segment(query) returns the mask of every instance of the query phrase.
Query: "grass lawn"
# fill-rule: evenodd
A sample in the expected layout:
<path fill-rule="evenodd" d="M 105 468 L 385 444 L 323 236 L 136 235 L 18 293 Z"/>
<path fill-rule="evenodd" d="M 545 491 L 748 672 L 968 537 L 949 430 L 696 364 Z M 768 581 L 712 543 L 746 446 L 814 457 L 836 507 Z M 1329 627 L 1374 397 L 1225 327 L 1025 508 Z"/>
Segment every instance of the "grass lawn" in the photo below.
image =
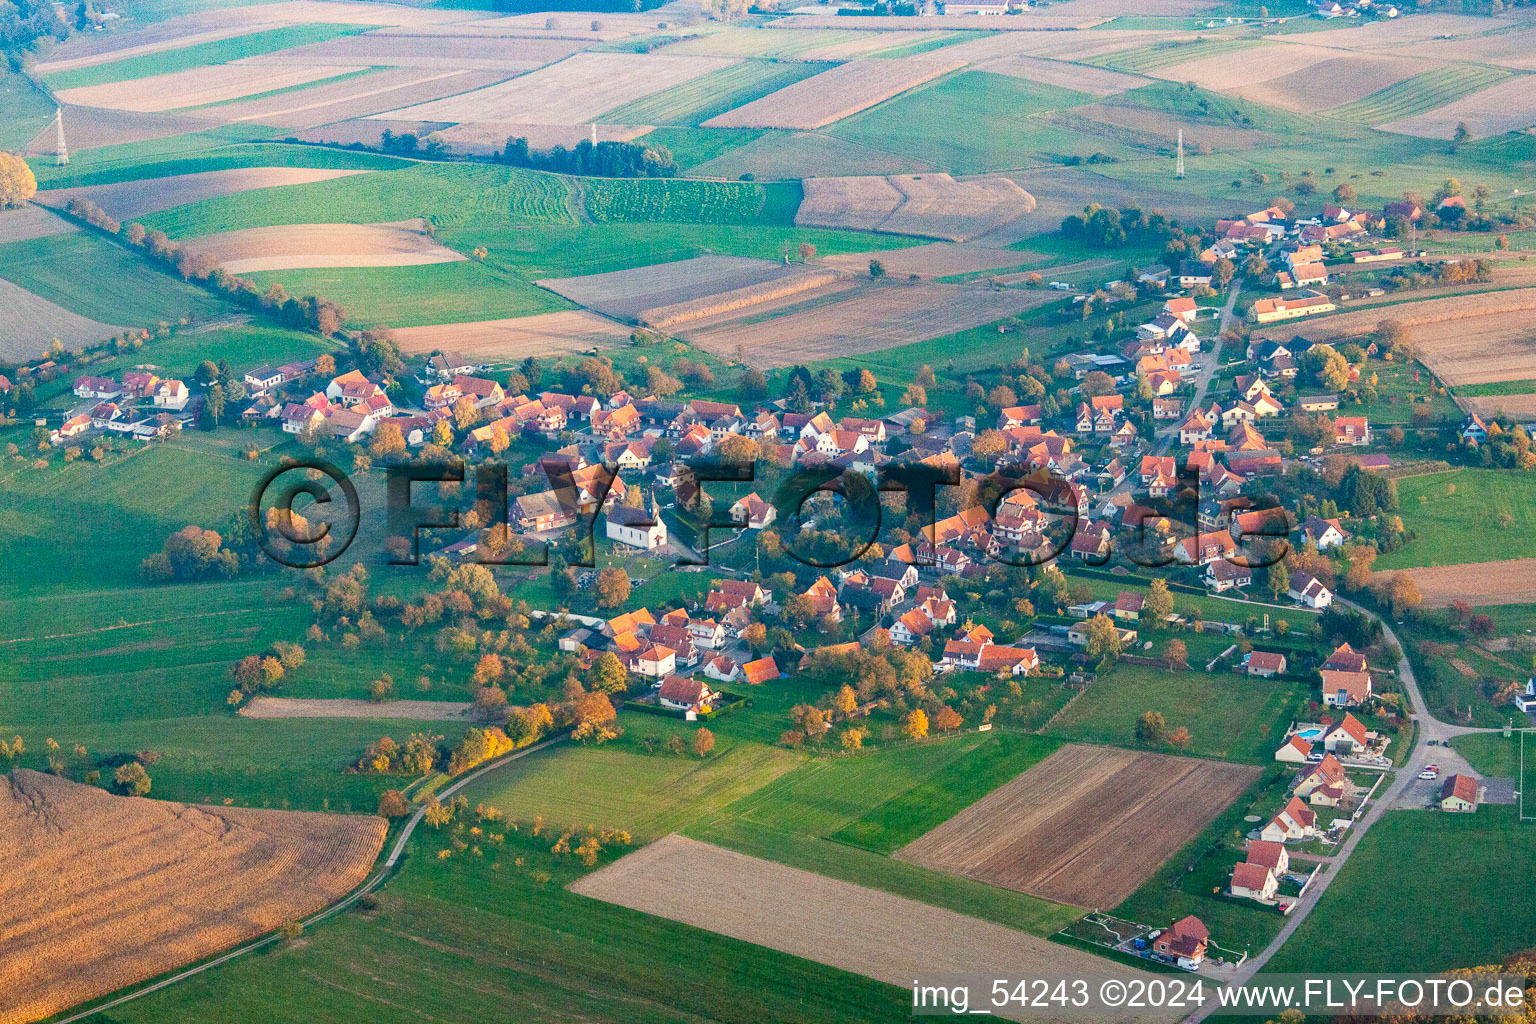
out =
<path fill-rule="evenodd" d="M 967 172 L 1021 166 L 1028 155 L 1057 147 L 1055 151 L 1077 152 L 1062 146 L 1064 133 L 1053 134 L 1050 126 L 1029 115 L 1046 111 L 1061 110 L 1092 101 L 1092 96 L 1055 86 L 979 71 L 970 71 L 946 76 L 830 126 L 826 133 L 843 141 L 908 156 L 946 171 Z M 1100 149 L 1112 145 L 1098 140 Z"/>
<path fill-rule="evenodd" d="M 1528 866 L 1536 855 L 1536 827 L 1518 822 L 1514 806 L 1488 806 L 1468 815 L 1400 809 L 1386 813 L 1370 829 L 1319 904 L 1267 968 L 1274 972 L 1324 971 L 1343 961 L 1359 972 L 1417 972 L 1496 964 L 1508 953 L 1529 948 L 1536 939 L 1536 904 L 1522 897 L 1528 882 Z"/>
<path fill-rule="evenodd" d="M 206 329 L 183 330 L 165 339 L 150 342 L 141 350 L 92 364 L 89 372 L 95 375 L 113 376 L 143 363 L 153 363 L 159 376 L 190 379 L 203 360 L 227 360 L 236 371 L 262 364 L 275 365 L 316 357 L 334 350 L 335 346 L 313 334 L 255 323 Z M 246 438 L 243 432 L 227 430 L 208 435 L 186 434 L 178 443 L 184 445 L 197 436 L 204 438 Z"/>
<path fill-rule="evenodd" d="M 1169 732 L 1183 726 L 1191 735 L 1188 753 L 1240 761 L 1261 762 L 1271 760 L 1273 741 L 1305 694 L 1304 685 L 1288 681 L 1255 679 L 1222 673 L 1170 672 L 1138 666 L 1120 665 L 1102 675 L 1052 725 L 1047 734 L 1064 739 L 1097 741 L 1122 746 L 1133 746 L 1136 719 L 1147 710 L 1163 713 Z"/>
<path fill-rule="evenodd" d="M 82 231 L 0 245 L 0 276 L 72 312 L 109 324 L 146 327 L 161 321 L 174 322 L 183 317 L 197 319 L 233 312 L 234 307 L 209 293 L 162 272 L 137 255 L 91 233 Z"/>
<path fill-rule="evenodd" d="M 1042 737 L 1001 733 L 978 745 L 918 785 L 874 807 L 862 817 L 832 834 L 831 839 L 887 855 L 932 829 L 1045 758 L 1059 746 L 1057 742 Z"/>
<path fill-rule="evenodd" d="M 399 267 L 325 268 L 257 272 L 246 275 L 264 292 L 272 282 L 280 283 L 294 296 L 318 295 L 337 303 L 346 311 L 348 324 L 403 327 L 524 316 L 572 308 L 570 303 L 556 295 L 536 287 L 517 276 L 474 261 Z"/>
<path fill-rule="evenodd" d="M 1511 471 L 1469 469 L 1400 479 L 1398 485 L 1400 512 L 1405 526 L 1418 536 L 1401 550 L 1380 556 L 1375 565 L 1377 571 L 1417 566 L 1446 565 L 1526 557 L 1536 543 L 1536 475 Z"/>
<path fill-rule="evenodd" d="M 753 743 L 721 743 L 708 760 L 665 753 L 647 754 L 616 748 L 566 746 L 532 755 L 518 772 L 493 776 L 468 788 L 469 803 L 484 801 L 523 821 L 540 815 L 553 824 L 614 826 L 628 829 L 643 843 L 679 829 L 772 781 L 794 767 L 797 758 L 791 752 Z M 626 726 L 640 715 L 626 714 L 620 722 Z"/>
<path fill-rule="evenodd" d="M 176 239 L 253 227 L 315 223 L 372 223 L 427 217 L 443 228 L 479 218 L 508 223 L 574 223 L 567 201 L 569 190 L 564 177 L 541 172 L 479 164 L 415 163 L 387 173 L 357 175 L 311 183 L 237 193 L 173 208 L 141 219 L 146 227 L 159 228 Z"/>
<path fill-rule="evenodd" d="M 1456 737 L 1452 743 L 1453 747 L 1465 757 L 1475 770 L 1484 775 L 1500 777 L 1517 777 L 1520 771 L 1520 734 L 1516 733 L 1507 738 L 1500 733 L 1475 733 Z M 1527 760 L 1536 759 L 1536 736 L 1527 736 L 1525 740 L 1527 747 Z"/>
<path fill-rule="evenodd" d="M 641 137 L 646 145 L 664 146 L 672 153 L 674 160 L 682 173 L 689 173 L 699 166 L 755 141 L 768 133 L 768 129 L 714 129 L 679 127 L 661 127 Z"/>
<path fill-rule="evenodd" d="M 54 91 L 102 85 L 220 64 L 369 31 L 375 26 L 315 23 L 285 26 L 110 62 L 71 69 L 46 76 L 47 83 Z"/>

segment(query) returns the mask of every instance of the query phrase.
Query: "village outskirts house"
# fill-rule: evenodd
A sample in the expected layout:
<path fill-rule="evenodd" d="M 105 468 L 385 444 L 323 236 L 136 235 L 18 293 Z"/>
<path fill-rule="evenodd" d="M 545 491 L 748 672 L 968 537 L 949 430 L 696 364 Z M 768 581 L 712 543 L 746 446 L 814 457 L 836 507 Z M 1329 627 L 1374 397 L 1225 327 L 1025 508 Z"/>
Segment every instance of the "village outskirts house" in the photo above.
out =
<path fill-rule="evenodd" d="M 1175 960 L 1182 969 L 1196 970 L 1204 960 L 1210 939 L 1209 930 L 1197 917 L 1190 915 L 1174 923 L 1170 927 L 1155 935 L 1152 942 L 1152 950 L 1161 956 Z"/>

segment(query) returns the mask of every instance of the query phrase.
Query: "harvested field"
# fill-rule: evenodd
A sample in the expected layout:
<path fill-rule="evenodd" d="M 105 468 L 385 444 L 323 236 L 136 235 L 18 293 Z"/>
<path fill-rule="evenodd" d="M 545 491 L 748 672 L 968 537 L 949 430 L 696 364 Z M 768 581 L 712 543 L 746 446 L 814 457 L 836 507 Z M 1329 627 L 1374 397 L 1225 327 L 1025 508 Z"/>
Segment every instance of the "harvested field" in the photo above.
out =
<path fill-rule="evenodd" d="M 706 296 L 641 311 L 637 318 L 643 323 L 658 329 L 671 328 L 683 323 L 744 309 L 748 307 L 825 287 L 840 279 L 834 271 L 808 269 L 769 281 L 745 286 Z"/>
<path fill-rule="evenodd" d="M 687 924 L 905 987 L 920 975 L 993 972 L 1016 976 L 1049 973 L 1091 978 L 1140 973 L 1069 946 L 1060 945 L 998 925 L 876 890 L 796 869 L 672 834 L 574 882 L 570 888 L 575 893 Z M 1105 1020 L 1149 1019 L 1129 1014 Z"/>
<path fill-rule="evenodd" d="M 1514 25 L 1511 20 L 1466 15 L 1429 13 L 1341 29 L 1305 32 L 1304 37 L 1308 44 L 1345 49 L 1385 50 L 1403 44 L 1460 37 L 1480 37 L 1492 31 Z"/>
<path fill-rule="evenodd" d="M 213 255 L 231 273 L 305 268 L 411 266 L 461 261 L 467 257 L 434 241 L 424 233 L 425 222 L 419 220 L 379 224 L 298 224 L 245 229 L 187 240 L 189 247 Z"/>
<path fill-rule="evenodd" d="M 825 265 L 860 274 L 866 273 L 870 259 L 878 259 L 894 277 L 904 277 L 915 273 L 922 277 L 933 278 L 997 268 L 1012 268 L 1043 258 L 1036 254 L 1015 250 L 941 242 L 894 250 L 837 255 L 823 258 L 821 262 Z"/>
<path fill-rule="evenodd" d="M 1376 126 L 1391 122 L 1400 122 L 1423 115 L 1432 115 L 1437 109 L 1478 93 L 1496 84 L 1511 79 L 1510 72 L 1490 67 L 1458 65 L 1436 65 L 1426 60 L 1431 68 L 1359 100 L 1322 111 L 1326 115 Z"/>
<path fill-rule="evenodd" d="M 1445 607 L 1458 600 L 1474 606 L 1536 603 L 1536 557 L 1403 570 L 1410 574 L 1422 594 L 1424 607 L 1435 608 Z"/>
<path fill-rule="evenodd" d="M 474 714 L 474 704 L 467 702 L 400 700 L 378 703 L 365 700 L 339 699 L 302 699 L 264 696 L 254 696 L 239 712 L 243 717 L 258 719 L 329 718 L 442 721 L 469 719 Z"/>
<path fill-rule="evenodd" d="M 1157 68 L 1149 73 L 1156 77 L 1178 82 L 1194 82 L 1201 87 L 1217 91 L 1227 91 L 1297 72 L 1338 56 L 1338 51 L 1313 46 L 1274 42 L 1266 42 L 1257 47 L 1219 53 Z"/>
<path fill-rule="evenodd" d="M 0 211 L 0 244 L 56 235 L 78 230 L 73 223 L 44 208 L 34 205 L 28 205 L 19 209 Z"/>
<path fill-rule="evenodd" d="M 382 818 L 189 805 L 113 795 L 49 775 L 19 768 L 0 783 L 0 833 L 7 838 L 7 871 L 0 875 L 0 941 L 7 953 L 0 961 L 0 1023 L 37 1019 L 209 955 L 317 911 L 363 882 L 382 846 L 387 826 Z"/>
<path fill-rule="evenodd" d="M 1302 113 L 1310 113 L 1353 102 L 1383 90 L 1425 71 L 1430 65 L 1426 61 L 1386 55 L 1357 54 L 1335 57 L 1318 62 L 1302 70 L 1246 85 L 1240 85 L 1229 90 L 1240 96 L 1281 109 Z"/>
<path fill-rule="evenodd" d="M 190 115 L 157 113 L 142 113 L 66 105 L 64 109 L 70 148 L 76 151 L 138 142 L 151 141 L 206 130 L 208 126 L 207 121 Z M 25 155 L 44 157 L 53 156 L 53 141 L 50 133 L 44 131 L 33 140 Z"/>
<path fill-rule="evenodd" d="M 998 290 L 932 283 L 887 282 L 860 286 L 839 294 L 835 287 L 822 293 L 817 302 L 783 310 L 782 315 L 760 318 L 760 312 L 737 323 L 728 317 L 703 321 L 679 333 L 693 344 L 721 355 L 733 355 L 740 345 L 747 363 L 762 369 L 857 355 L 924 341 L 996 321 L 1060 297 L 1044 291 Z"/>
<path fill-rule="evenodd" d="M 1526 421 L 1536 417 L 1536 393 L 1491 396 L 1464 397 L 1457 400 L 1464 409 L 1476 413 L 1486 419 L 1505 414 Z"/>
<path fill-rule="evenodd" d="M 486 70 L 523 71 L 564 59 L 583 47 L 581 41 L 556 38 L 451 37 L 435 34 L 370 34 L 345 37 L 286 50 L 263 58 L 265 63 L 315 64 L 350 64 L 383 67 L 439 68 L 445 70 Z"/>
<path fill-rule="evenodd" d="M 79 315 L 0 277 L 0 361 L 22 363 L 46 352 L 53 338 L 58 338 L 67 348 L 76 349 L 105 340 L 121 332 L 125 328 L 101 323 Z"/>
<path fill-rule="evenodd" d="M 1433 40 L 1394 48 L 1391 53 L 1408 57 L 1466 61 L 1493 64 L 1515 69 L 1536 70 L 1536 26 L 1488 35 L 1451 40 Z"/>
<path fill-rule="evenodd" d="M 584 310 L 575 310 L 504 319 L 395 329 L 394 334 L 403 353 L 424 354 L 440 350 L 451 350 L 491 362 L 512 363 L 530 356 L 544 356 L 565 353 L 582 353 L 597 347 L 614 347 L 628 343 L 630 329 Z"/>
<path fill-rule="evenodd" d="M 963 66 L 963 62 L 937 56 L 885 60 L 869 59 L 850 62 L 798 82 L 702 123 L 702 127 L 769 127 L 810 129 L 821 128 Z"/>
<path fill-rule="evenodd" d="M 879 177 L 808 178 L 804 183 L 804 197 L 796 215 L 796 224 L 848 228 L 941 238 L 957 242 L 990 231 L 1035 210 L 1035 198 L 1008 178 L 998 177 L 957 180 L 944 173 Z"/>
<path fill-rule="evenodd" d="M 1082 907 L 1113 907 L 1129 897 L 1166 859 L 1192 839 L 1261 774 L 1257 767 L 1074 744 L 1064 747 L 1002 787 L 897 852 L 896 858 L 1003 887 Z"/>
<path fill-rule="evenodd" d="M 230 169 L 90 186 L 40 191 L 35 198 L 38 203 L 62 209 L 71 199 L 82 198 L 94 202 L 112 217 L 124 221 L 207 199 L 249 190 L 318 182 L 361 173 L 366 171 L 278 167 L 255 167 Z"/>
<path fill-rule="evenodd" d="M 442 129 L 437 134 L 446 142 L 450 142 L 460 152 L 489 152 L 501 149 L 509 138 L 527 138 L 531 151 L 548 150 L 558 145 L 573 148 L 580 142 L 591 138 L 591 128 L 586 125 L 551 125 L 484 121 L 460 124 Z M 598 141 L 631 141 L 653 130 L 651 125 L 621 125 L 599 124 L 596 131 Z"/>
<path fill-rule="evenodd" d="M 735 63 L 735 59 L 616 53 L 584 52 L 503 83 L 449 98 L 399 109 L 379 116 L 394 119 L 451 122 L 492 122 L 561 125 L 582 125 L 599 119 L 601 113 Z"/>
<path fill-rule="evenodd" d="M 1114 95 L 1149 84 L 1151 80 L 1141 76 L 1050 59 L 1019 54 L 976 65 L 975 69 L 1076 90 L 1098 96 Z"/>
<path fill-rule="evenodd" d="M 1474 138 L 1482 138 L 1510 131 L 1522 130 L 1536 124 L 1536 87 L 1529 76 L 1519 75 L 1458 99 L 1432 110 L 1409 117 L 1376 125 L 1383 130 L 1425 138 L 1451 139 L 1459 125 L 1465 123 Z"/>
<path fill-rule="evenodd" d="M 1453 385 L 1536 378 L 1536 332 L 1528 312 L 1536 309 L 1536 288 L 1519 288 L 1502 291 L 1432 299 L 1323 317 L 1313 321 L 1255 333 L 1255 337 L 1288 338 L 1298 334 L 1310 339 L 1328 341 L 1369 335 L 1383 319 L 1393 319 L 1411 328 L 1412 343 L 1420 360 L 1446 383 Z"/>
<path fill-rule="evenodd" d="M 771 260 L 719 255 L 709 255 L 686 260 L 605 273 L 566 278 L 541 280 L 536 283 L 578 304 L 619 319 L 636 320 L 642 312 L 775 281 L 803 273 L 803 268 Z"/>
<path fill-rule="evenodd" d="M 359 68 L 336 65 L 316 65 L 281 67 L 245 61 L 240 61 L 104 85 L 62 90 L 58 95 L 66 103 L 107 109 L 146 112 L 161 112 L 227 101 L 279 89 L 283 89 L 349 73 Z"/>
<path fill-rule="evenodd" d="M 382 70 L 368 74 L 320 84 L 294 92 L 223 105 L 190 115 L 226 123 L 253 121 L 282 127 L 307 128 L 368 116 L 404 103 L 421 102 L 483 87 L 505 79 L 506 71 L 466 71 L 399 68 Z"/>
<path fill-rule="evenodd" d="M 979 17 L 964 15 L 897 16 L 858 20 L 851 23 L 848 18 L 834 15 L 801 14 L 779 20 L 775 25 L 796 30 L 829 29 L 868 31 L 918 30 L 930 32 L 950 30 L 975 29 L 1012 33 L 1050 33 L 1073 34 L 1069 30 L 1092 28 L 1109 20 L 1110 14 L 1046 14 L 1029 11 L 1022 16 L 1002 18 Z"/>

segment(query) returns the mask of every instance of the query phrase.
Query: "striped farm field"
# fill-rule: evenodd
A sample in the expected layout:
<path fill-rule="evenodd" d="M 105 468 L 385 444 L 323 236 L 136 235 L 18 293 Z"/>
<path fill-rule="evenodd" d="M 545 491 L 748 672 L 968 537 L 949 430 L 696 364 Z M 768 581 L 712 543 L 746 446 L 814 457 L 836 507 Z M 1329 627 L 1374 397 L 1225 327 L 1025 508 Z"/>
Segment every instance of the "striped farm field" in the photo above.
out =
<path fill-rule="evenodd" d="M 1430 111 L 1510 78 L 1511 72 L 1477 65 L 1450 65 L 1419 74 L 1357 101 L 1323 111 L 1325 115 L 1373 125 L 1405 118 Z"/>
<path fill-rule="evenodd" d="M 1193 40 L 1165 42 L 1123 51 L 1118 51 L 1087 59 L 1086 63 L 1134 74 L 1144 74 L 1180 63 L 1259 46 L 1262 41 L 1255 39 L 1205 38 Z"/>
<path fill-rule="evenodd" d="M 786 63 L 751 60 L 727 67 L 659 93 L 624 105 L 603 115 L 603 121 L 618 124 L 639 124 L 695 127 L 703 121 L 832 67 L 831 63 L 810 61 Z"/>

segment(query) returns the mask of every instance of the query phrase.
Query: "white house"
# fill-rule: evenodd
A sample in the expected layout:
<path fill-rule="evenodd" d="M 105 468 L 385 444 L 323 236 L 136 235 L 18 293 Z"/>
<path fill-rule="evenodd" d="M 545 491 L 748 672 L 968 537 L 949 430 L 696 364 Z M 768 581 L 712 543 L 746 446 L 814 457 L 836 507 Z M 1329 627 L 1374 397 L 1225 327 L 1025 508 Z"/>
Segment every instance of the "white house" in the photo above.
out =
<path fill-rule="evenodd" d="M 1332 604 L 1333 594 L 1329 589 L 1313 576 L 1303 573 L 1298 573 L 1291 576 L 1287 593 L 1291 599 L 1306 607 L 1316 610 L 1321 610 Z"/>
<path fill-rule="evenodd" d="M 1298 798 L 1292 797 L 1284 808 L 1261 831 L 1260 837 L 1263 841 L 1280 843 L 1303 840 L 1316 834 L 1316 814 Z"/>
<path fill-rule="evenodd" d="M 606 514 L 606 536 L 616 542 L 642 550 L 652 550 L 667 543 L 667 528 L 653 500 L 652 510 L 637 509 L 622 505 L 613 505 Z"/>
<path fill-rule="evenodd" d="M 1229 889 L 1230 894 L 1235 897 L 1267 901 L 1272 899 L 1277 889 L 1277 880 L 1273 871 L 1264 865 L 1245 862 L 1240 862 L 1234 866 Z"/>

